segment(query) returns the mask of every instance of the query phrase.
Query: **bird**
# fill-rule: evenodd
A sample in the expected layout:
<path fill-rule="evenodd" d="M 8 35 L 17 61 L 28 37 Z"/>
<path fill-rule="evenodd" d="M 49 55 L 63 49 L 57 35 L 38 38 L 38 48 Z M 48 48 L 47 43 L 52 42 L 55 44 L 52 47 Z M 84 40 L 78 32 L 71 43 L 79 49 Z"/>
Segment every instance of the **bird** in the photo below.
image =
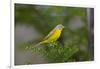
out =
<path fill-rule="evenodd" d="M 57 41 L 61 35 L 62 31 L 64 28 L 65 27 L 61 24 L 58 24 L 54 29 L 50 31 L 48 35 L 45 37 L 44 38 L 41 42 L 37 43 L 34 47 L 39 46 L 39 45 L 48 43 Z"/>

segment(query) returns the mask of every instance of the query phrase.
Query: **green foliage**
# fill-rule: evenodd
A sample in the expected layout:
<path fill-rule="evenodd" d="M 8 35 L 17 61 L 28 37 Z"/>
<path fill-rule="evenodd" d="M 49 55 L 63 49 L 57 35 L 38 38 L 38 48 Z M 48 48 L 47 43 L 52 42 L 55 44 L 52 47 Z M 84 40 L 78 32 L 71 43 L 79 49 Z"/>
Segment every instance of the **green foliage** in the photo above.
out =
<path fill-rule="evenodd" d="M 45 48 L 46 52 L 45 50 L 44 55 L 45 56 L 48 58 L 49 62 L 53 63 L 62 62 L 67 62 L 72 56 L 74 54 L 78 51 L 78 49 L 73 47 L 73 48 L 68 47 L 64 47 L 57 45 L 59 46 L 47 46 L 46 50 Z"/>
<path fill-rule="evenodd" d="M 47 44 L 41 48 L 42 47 L 34 47 L 34 45 L 24 44 L 21 46 L 19 47 L 24 47 L 25 50 L 31 50 L 31 51 L 33 54 L 37 52 L 43 55 L 48 61 L 50 63 L 64 62 L 68 62 L 77 61 L 89 60 L 89 58 L 88 54 L 87 54 L 83 51 L 80 50 L 79 46 L 72 45 L 72 43 L 70 46 L 70 42 L 68 46 L 64 46 L 60 44 L 57 42 L 53 42 L 48 44 Z"/>

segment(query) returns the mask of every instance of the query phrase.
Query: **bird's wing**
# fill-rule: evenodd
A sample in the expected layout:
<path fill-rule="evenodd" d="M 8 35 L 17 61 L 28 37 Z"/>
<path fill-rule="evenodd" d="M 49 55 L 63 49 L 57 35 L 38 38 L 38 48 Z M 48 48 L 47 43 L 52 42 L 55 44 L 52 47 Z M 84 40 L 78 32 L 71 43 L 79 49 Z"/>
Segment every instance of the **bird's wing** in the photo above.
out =
<path fill-rule="evenodd" d="M 55 31 L 55 29 L 54 29 L 42 40 L 48 39 Z"/>

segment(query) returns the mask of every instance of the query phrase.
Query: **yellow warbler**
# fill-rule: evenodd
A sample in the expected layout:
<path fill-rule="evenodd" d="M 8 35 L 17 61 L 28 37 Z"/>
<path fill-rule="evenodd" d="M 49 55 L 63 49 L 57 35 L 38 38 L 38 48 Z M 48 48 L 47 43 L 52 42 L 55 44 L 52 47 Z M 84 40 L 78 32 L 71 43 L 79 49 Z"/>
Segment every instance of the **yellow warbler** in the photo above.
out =
<path fill-rule="evenodd" d="M 44 40 L 35 45 L 36 46 L 38 46 L 45 43 L 48 43 L 56 41 L 60 36 L 64 27 L 62 24 L 58 24 L 47 36 L 43 39 Z"/>

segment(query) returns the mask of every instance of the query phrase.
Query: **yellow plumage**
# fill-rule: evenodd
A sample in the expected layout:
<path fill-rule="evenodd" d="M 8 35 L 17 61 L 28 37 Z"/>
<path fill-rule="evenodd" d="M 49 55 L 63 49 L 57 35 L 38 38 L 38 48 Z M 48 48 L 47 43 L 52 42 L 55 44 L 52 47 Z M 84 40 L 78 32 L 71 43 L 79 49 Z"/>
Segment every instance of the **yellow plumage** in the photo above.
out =
<path fill-rule="evenodd" d="M 62 31 L 57 29 L 53 32 L 52 36 L 50 36 L 47 40 L 48 42 L 55 41 L 60 37 L 61 32 Z"/>
<path fill-rule="evenodd" d="M 34 46 L 38 46 L 42 44 L 51 42 L 55 41 L 59 38 L 64 27 L 62 24 L 58 24 L 60 25 L 57 25 L 47 36 L 43 39 L 44 40 L 39 43 Z"/>

